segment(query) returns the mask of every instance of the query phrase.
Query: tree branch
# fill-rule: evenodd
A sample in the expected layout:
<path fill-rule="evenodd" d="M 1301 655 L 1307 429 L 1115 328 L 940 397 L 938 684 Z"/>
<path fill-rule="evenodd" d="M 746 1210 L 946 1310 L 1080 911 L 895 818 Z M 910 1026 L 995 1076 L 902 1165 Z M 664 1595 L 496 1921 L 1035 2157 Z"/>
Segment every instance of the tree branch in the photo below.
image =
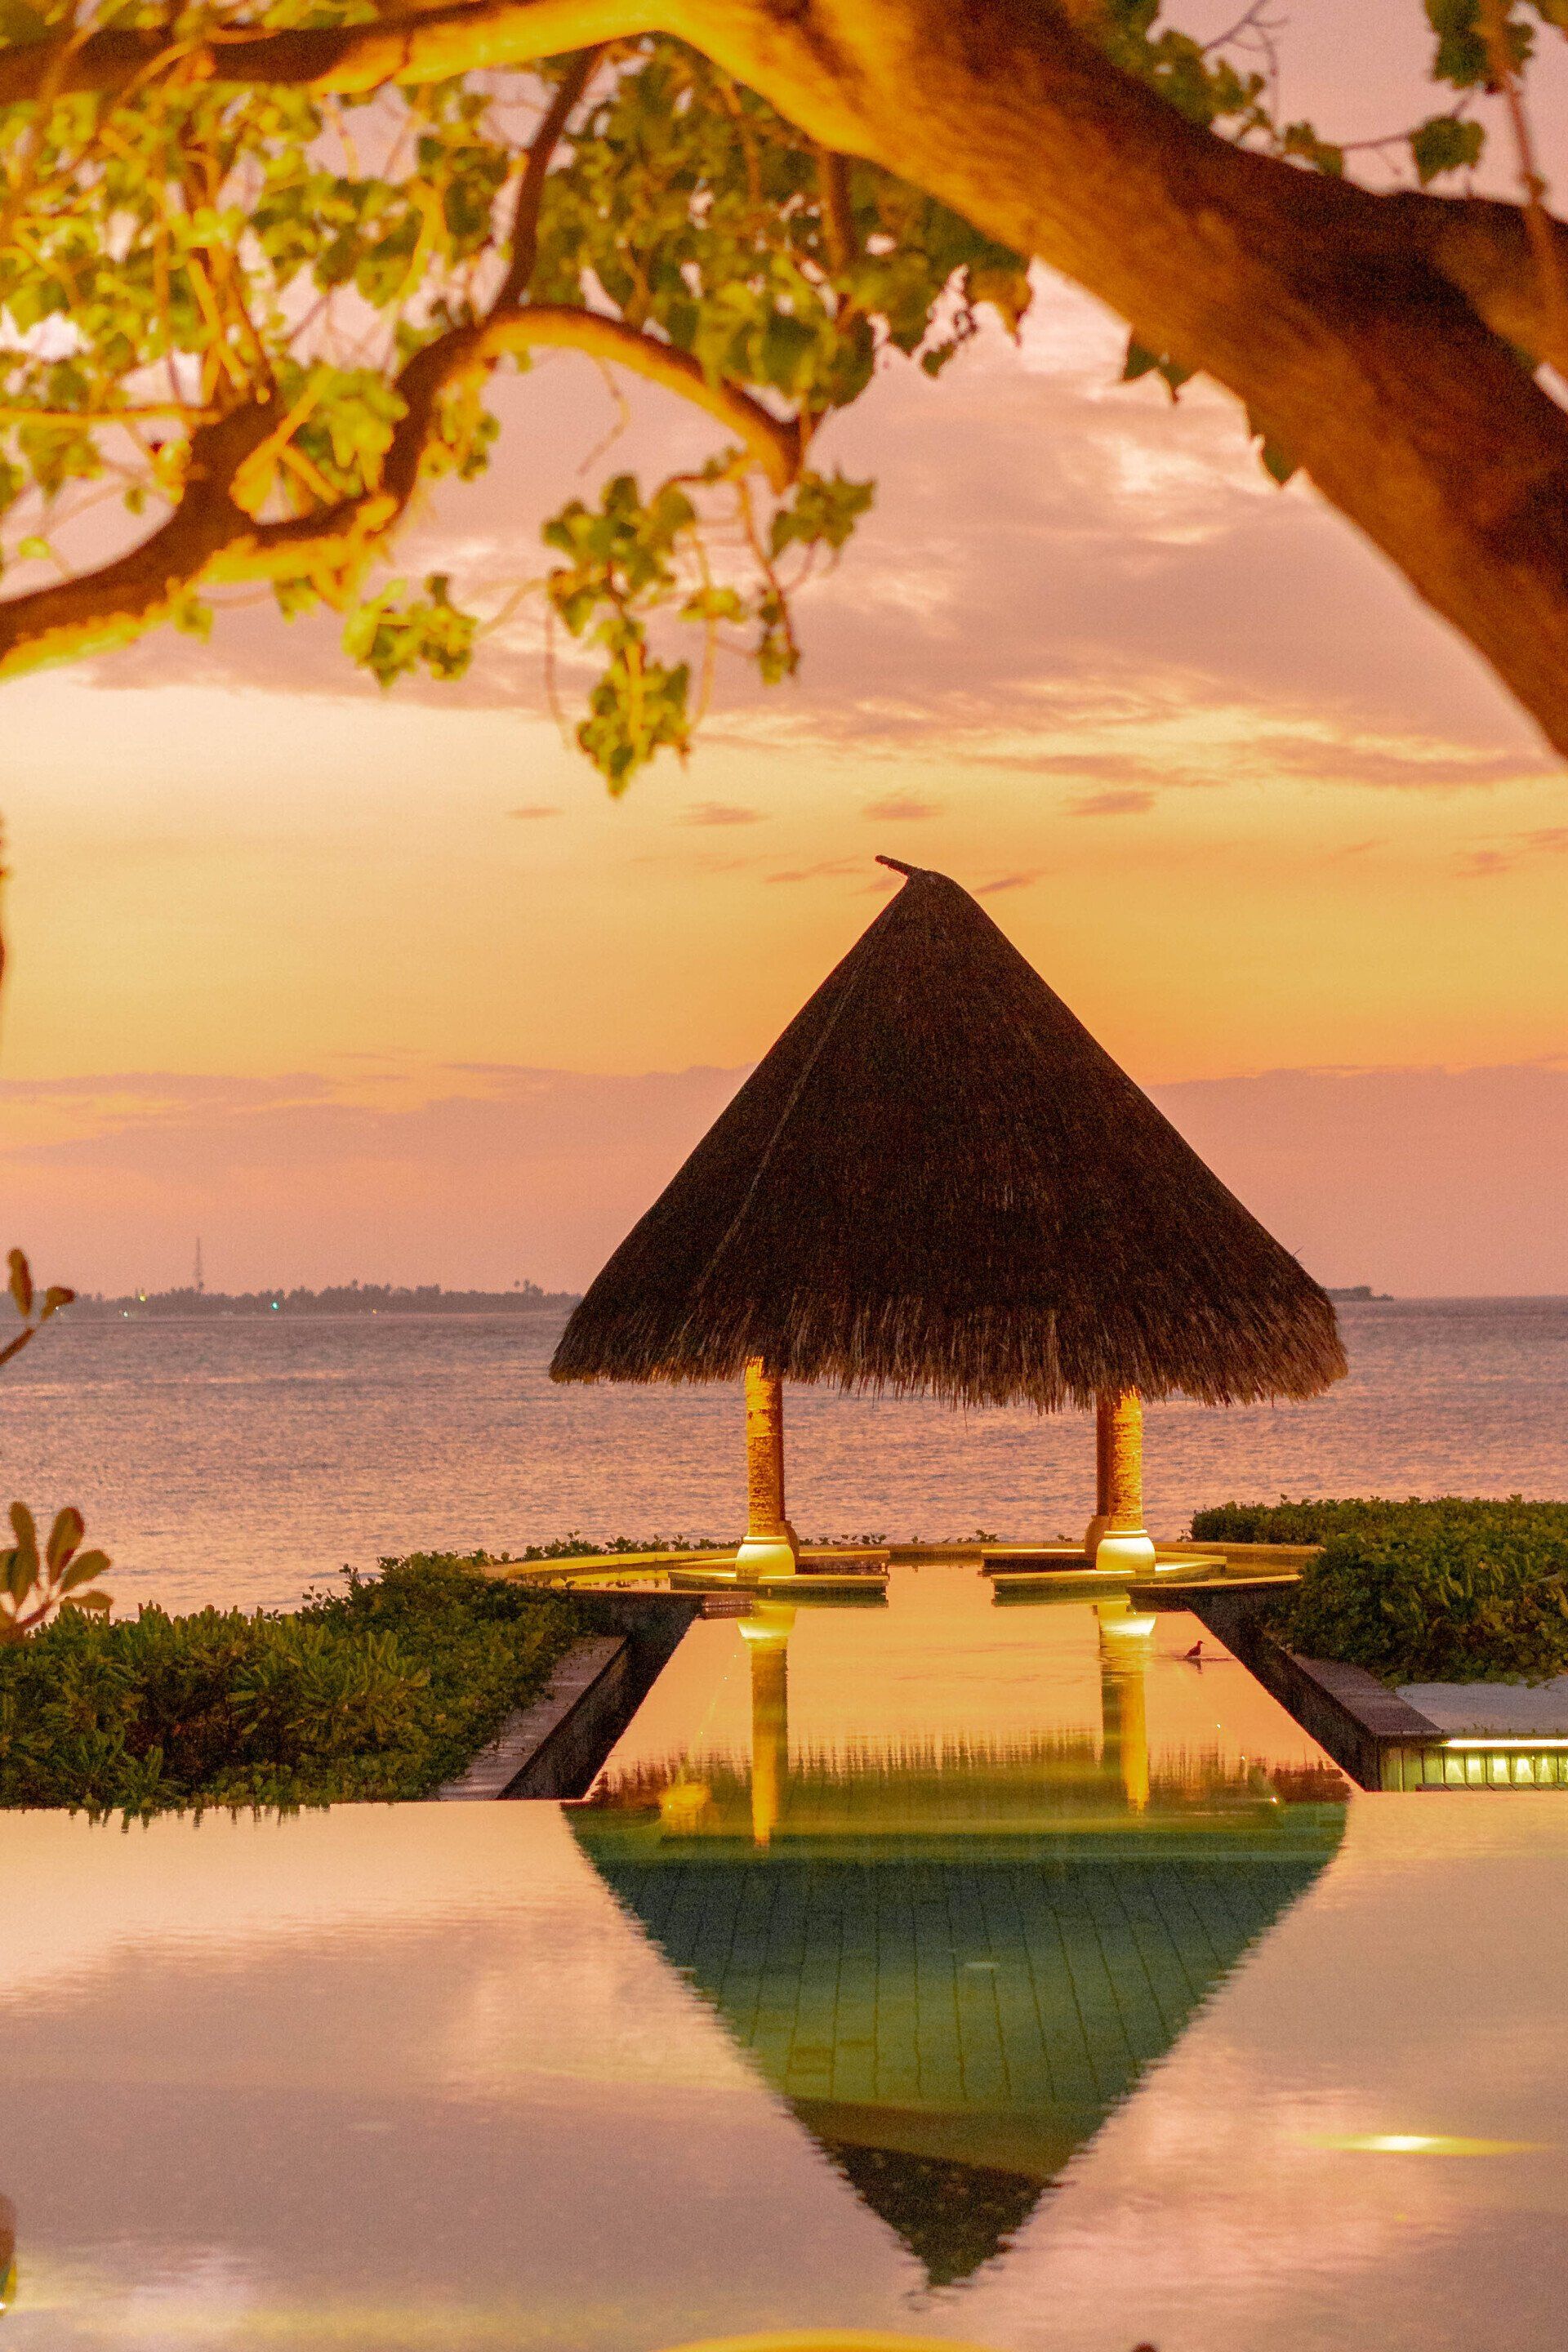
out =
<path fill-rule="evenodd" d="M 31 100 L 50 90 L 61 96 L 88 92 L 115 95 L 165 72 L 190 80 L 351 92 L 375 89 L 390 82 L 431 82 L 467 71 L 526 63 L 656 29 L 661 8 L 644 0 L 455 0 L 455 5 L 407 10 L 353 26 L 248 34 L 237 28 L 204 41 L 175 40 L 160 27 L 106 30 L 72 42 L 59 37 L 0 49 L 0 105 Z"/>
<path fill-rule="evenodd" d="M 537 258 L 538 229 L 546 180 L 552 159 L 574 110 L 581 99 L 602 51 L 595 47 L 580 53 L 567 70 L 530 148 L 518 194 L 511 232 L 509 264 L 492 309 L 498 311 L 517 307 L 531 284 Z"/>
<path fill-rule="evenodd" d="M 437 432 L 440 399 L 458 383 L 487 373 L 503 358 L 540 348 L 572 349 L 624 367 L 691 402 L 737 436 L 776 492 L 786 488 L 799 471 L 804 443 L 797 423 L 778 419 L 738 387 L 709 380 L 692 356 L 605 316 L 563 306 L 525 305 L 450 331 L 410 358 L 396 380 L 404 406 L 374 488 L 307 515 L 262 523 L 234 498 L 235 483 L 283 423 L 276 401 L 258 399 L 193 436 L 185 488 L 173 514 L 136 549 L 109 565 L 69 581 L 0 602 L 0 678 L 114 649 L 170 617 L 183 598 L 206 587 L 262 580 L 313 579 L 325 592 L 347 587 L 405 515 Z"/>

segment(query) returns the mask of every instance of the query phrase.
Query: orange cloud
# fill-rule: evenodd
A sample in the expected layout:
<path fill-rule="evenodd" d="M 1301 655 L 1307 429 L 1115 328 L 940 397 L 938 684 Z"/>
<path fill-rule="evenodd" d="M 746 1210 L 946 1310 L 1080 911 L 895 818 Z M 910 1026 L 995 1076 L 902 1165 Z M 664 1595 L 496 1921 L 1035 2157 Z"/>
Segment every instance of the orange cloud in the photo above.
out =
<path fill-rule="evenodd" d="M 731 826 L 765 821 L 765 812 L 737 804 L 709 801 L 689 805 L 678 821 L 684 824 L 702 826 Z"/>
<path fill-rule="evenodd" d="M 1117 816 L 1146 814 L 1155 803 L 1155 795 L 1152 791 L 1142 789 L 1109 790 L 1071 803 L 1071 813 L 1078 816 Z"/>
<path fill-rule="evenodd" d="M 942 813 L 940 804 L 907 794 L 894 794 L 866 805 L 859 813 L 865 820 L 892 823 L 910 823 L 930 820 Z"/>

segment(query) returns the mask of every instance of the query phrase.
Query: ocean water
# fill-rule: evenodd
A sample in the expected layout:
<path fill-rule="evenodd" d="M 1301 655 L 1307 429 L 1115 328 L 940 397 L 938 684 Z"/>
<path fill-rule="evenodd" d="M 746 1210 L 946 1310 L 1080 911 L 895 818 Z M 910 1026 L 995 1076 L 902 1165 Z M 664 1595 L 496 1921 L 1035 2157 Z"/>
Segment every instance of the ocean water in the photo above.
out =
<path fill-rule="evenodd" d="M 74 1501 L 113 1560 L 116 1604 L 288 1606 L 344 1565 L 416 1549 L 517 1549 L 576 1528 L 600 1539 L 622 1533 L 737 1535 L 743 1518 L 740 1392 L 719 1388 L 552 1387 L 546 1370 L 559 1325 L 552 1318 L 373 1318 L 95 1324 L 62 1318 L 0 1375 L 0 1500 L 21 1496 L 40 1513 Z M 1568 1298 L 1358 1302 L 1341 1309 L 1352 1372 L 1329 1396 L 1303 1404 L 1215 1412 L 1177 1402 L 1149 1409 L 1146 1431 L 1146 1503 L 1155 1533 L 1179 1535 L 1196 1506 L 1226 1498 L 1368 1492 L 1568 1495 Z M 931 1541 L 983 1529 L 1016 1541 L 1079 1533 L 1093 1504 L 1093 1436 L 1087 1416 L 999 1411 L 964 1414 L 928 1400 L 875 1400 L 805 1388 L 788 1395 L 789 1503 L 802 1535 L 867 1534 Z"/>

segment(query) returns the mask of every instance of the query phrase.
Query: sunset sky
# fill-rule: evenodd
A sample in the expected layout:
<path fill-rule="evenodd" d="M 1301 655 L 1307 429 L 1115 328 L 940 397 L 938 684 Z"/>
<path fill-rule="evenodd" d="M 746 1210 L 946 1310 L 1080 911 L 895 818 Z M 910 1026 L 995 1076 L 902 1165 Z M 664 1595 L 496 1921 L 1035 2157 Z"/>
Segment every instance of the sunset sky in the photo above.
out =
<path fill-rule="evenodd" d="M 186 1279 L 198 1232 L 214 1286 L 360 1278 L 580 1286 L 881 899 L 880 850 L 953 874 L 1313 1273 L 1402 1291 L 1568 1291 L 1568 1002 L 1563 948 L 1568 805 L 1561 768 L 1474 658 L 1300 480 L 1281 493 L 1261 470 L 1226 395 L 1117 383 L 1125 331 L 1081 294 L 1046 278 L 1018 348 L 989 332 L 935 384 L 896 364 L 825 440 L 822 461 L 879 480 L 876 512 L 803 607 L 804 677 L 770 695 L 730 680 L 687 768 L 664 762 L 613 803 L 544 706 L 537 623 L 525 617 L 490 639 L 461 687 L 363 684 L 323 627 L 251 608 L 225 616 L 208 645 L 165 635 L 109 660 L 5 687 L 11 970 L 0 1065 L 7 1223 L 48 1276 L 108 1290 Z M 491 475 L 432 499 L 399 557 L 410 576 L 449 566 L 462 584 L 539 572 L 538 518 L 612 470 L 661 468 L 712 436 L 648 394 L 616 446 L 594 457 L 616 413 L 595 371 L 564 355 L 497 389 L 507 429 Z M 1434 108 L 1420 82 L 1419 9 L 1388 5 L 1387 50 L 1344 79 L 1364 12 L 1339 0 L 1295 12 L 1287 104 L 1350 136 L 1397 128 Z M 1555 70 L 1538 99 L 1552 155 L 1567 112 Z"/>

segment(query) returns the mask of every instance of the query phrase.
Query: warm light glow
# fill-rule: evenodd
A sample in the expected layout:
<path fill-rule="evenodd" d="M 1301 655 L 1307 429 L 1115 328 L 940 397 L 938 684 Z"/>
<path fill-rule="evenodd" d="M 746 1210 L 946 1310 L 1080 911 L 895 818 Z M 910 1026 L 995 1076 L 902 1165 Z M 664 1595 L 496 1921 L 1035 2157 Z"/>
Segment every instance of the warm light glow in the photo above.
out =
<path fill-rule="evenodd" d="M 1545 2144 L 1538 2142 L 1478 2138 L 1449 2135 L 1373 2133 L 1369 2134 L 1318 2135 L 1304 2137 L 1300 2145 L 1351 2152 L 1415 2154 L 1462 2157 L 1495 2156 L 1540 2151 Z"/>
<path fill-rule="evenodd" d="M 1484 1736 L 1463 1736 L 1447 1738 L 1444 1744 L 1447 1748 L 1479 1750 L 1524 1750 L 1568 1748 L 1568 1737 L 1561 1736 L 1500 1737 Z"/>

